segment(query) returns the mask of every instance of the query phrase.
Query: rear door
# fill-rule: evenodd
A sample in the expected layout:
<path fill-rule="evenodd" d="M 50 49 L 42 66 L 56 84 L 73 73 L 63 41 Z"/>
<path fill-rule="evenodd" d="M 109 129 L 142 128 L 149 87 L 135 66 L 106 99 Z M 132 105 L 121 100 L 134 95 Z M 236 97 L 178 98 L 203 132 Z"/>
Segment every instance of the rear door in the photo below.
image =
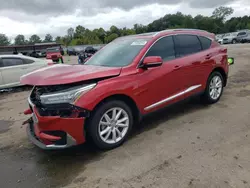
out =
<path fill-rule="evenodd" d="M 20 81 L 20 76 L 25 72 L 25 68 L 23 66 L 24 64 L 22 59 L 17 57 L 6 57 L 2 58 L 2 65 L 3 67 L 1 68 L 2 76 L 4 83 L 7 86 L 12 86 L 19 85 Z"/>

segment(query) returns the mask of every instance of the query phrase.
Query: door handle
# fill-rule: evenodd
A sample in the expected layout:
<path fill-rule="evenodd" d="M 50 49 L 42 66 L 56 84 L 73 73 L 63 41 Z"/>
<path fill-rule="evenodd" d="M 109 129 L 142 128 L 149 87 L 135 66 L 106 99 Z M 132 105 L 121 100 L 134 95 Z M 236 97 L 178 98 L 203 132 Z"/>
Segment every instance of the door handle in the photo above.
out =
<path fill-rule="evenodd" d="M 174 70 L 177 70 L 181 68 L 181 66 L 180 65 L 176 65 L 175 67 L 174 65 Z"/>

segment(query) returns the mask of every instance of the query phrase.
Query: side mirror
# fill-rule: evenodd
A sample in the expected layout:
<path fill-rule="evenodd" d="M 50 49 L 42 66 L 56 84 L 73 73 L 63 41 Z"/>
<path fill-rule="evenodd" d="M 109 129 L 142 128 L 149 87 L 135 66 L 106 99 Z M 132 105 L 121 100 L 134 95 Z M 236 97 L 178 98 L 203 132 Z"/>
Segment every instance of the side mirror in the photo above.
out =
<path fill-rule="evenodd" d="M 234 58 L 230 57 L 228 57 L 228 64 L 229 66 L 234 64 Z"/>
<path fill-rule="evenodd" d="M 162 58 L 159 56 L 147 56 L 149 57 L 145 57 L 141 66 L 143 68 L 148 68 L 161 66 L 163 62 Z"/>

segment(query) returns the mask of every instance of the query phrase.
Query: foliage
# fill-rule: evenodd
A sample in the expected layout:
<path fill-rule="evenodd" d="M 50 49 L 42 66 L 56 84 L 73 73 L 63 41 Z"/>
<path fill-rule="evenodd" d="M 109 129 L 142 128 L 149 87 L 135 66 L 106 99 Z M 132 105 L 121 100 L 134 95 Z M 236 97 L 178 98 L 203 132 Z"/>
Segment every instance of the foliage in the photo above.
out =
<path fill-rule="evenodd" d="M 10 44 L 10 42 L 8 38 L 5 34 L 0 34 L 0 46 L 6 46 Z"/>
<path fill-rule="evenodd" d="M 74 36 L 74 29 L 72 27 L 67 30 L 67 35 L 70 40 L 72 40 Z"/>
<path fill-rule="evenodd" d="M 52 42 L 53 40 L 53 38 L 51 34 L 46 34 L 45 38 L 43 42 Z"/>
<path fill-rule="evenodd" d="M 233 8 L 229 7 L 225 7 L 221 6 L 217 8 L 213 11 L 212 16 L 212 18 L 219 19 L 221 19 L 223 21 L 234 12 Z"/>
<path fill-rule="evenodd" d="M 30 45 L 31 44 L 40 43 L 41 41 L 40 37 L 37 35 L 35 34 L 31 36 L 29 40 Z"/>
<path fill-rule="evenodd" d="M 17 35 L 14 40 L 15 45 L 25 45 L 26 44 L 25 37 L 24 35 Z"/>
<path fill-rule="evenodd" d="M 232 14 L 234 10 L 229 7 L 218 7 L 213 11 L 212 16 L 208 16 L 198 15 L 194 17 L 190 15 L 185 15 L 178 11 L 176 14 L 167 14 L 159 19 L 158 19 L 147 25 L 138 24 L 134 24 L 133 28 L 119 28 L 113 25 L 107 31 L 102 28 L 98 28 L 93 30 L 88 29 L 83 26 L 79 25 L 75 28 L 69 28 L 65 36 L 56 36 L 55 41 L 62 44 L 66 46 L 72 45 L 95 44 L 108 43 L 117 38 L 118 37 L 123 36 L 143 33 L 148 32 L 153 32 L 167 29 L 184 28 L 190 28 L 206 30 L 213 33 L 219 34 L 221 33 L 232 32 L 243 29 L 250 29 L 250 16 L 227 18 Z M 39 42 L 40 38 L 36 35 L 33 35 L 29 42 L 33 44 Z M 52 41 L 52 36 L 49 34 L 47 34 L 44 41 Z M 20 40 L 20 35 L 17 42 L 26 40 Z M 0 37 L 0 44 L 2 39 L 4 37 Z M 8 45 L 8 39 L 7 42 Z"/>

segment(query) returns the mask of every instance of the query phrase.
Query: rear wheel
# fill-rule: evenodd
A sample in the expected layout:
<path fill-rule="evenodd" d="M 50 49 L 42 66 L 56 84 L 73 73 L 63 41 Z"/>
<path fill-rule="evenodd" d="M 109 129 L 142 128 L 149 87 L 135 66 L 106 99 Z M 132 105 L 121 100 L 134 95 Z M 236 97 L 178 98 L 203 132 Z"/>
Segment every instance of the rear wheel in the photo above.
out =
<path fill-rule="evenodd" d="M 233 39 L 232 42 L 232 44 L 236 44 L 237 40 L 236 42 L 236 39 Z"/>
<path fill-rule="evenodd" d="M 133 118 L 131 110 L 123 101 L 110 101 L 106 102 L 97 108 L 94 112 L 89 121 L 87 135 L 88 133 L 91 139 L 98 148 L 107 150 L 108 149 L 112 149 L 121 145 L 126 139 L 128 135 L 131 130 L 133 123 Z"/>
<path fill-rule="evenodd" d="M 212 73 L 211 74 L 208 79 L 206 89 L 204 94 L 203 95 L 203 99 L 206 103 L 211 104 L 216 103 L 220 98 L 223 92 L 223 88 L 224 82 L 223 84 L 223 79 L 222 75 L 218 72 L 216 71 Z"/>

